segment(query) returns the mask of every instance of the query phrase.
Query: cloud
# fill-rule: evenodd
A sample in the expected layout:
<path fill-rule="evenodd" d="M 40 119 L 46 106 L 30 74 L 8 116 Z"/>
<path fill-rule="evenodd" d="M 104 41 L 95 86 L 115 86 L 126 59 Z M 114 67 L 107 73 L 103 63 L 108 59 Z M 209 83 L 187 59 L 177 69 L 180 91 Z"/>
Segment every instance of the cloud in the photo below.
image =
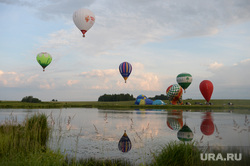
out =
<path fill-rule="evenodd" d="M 118 75 L 118 69 L 106 69 L 104 70 L 97 69 L 87 72 L 83 72 L 79 75 L 81 76 L 89 78 L 94 78 L 92 77 L 96 78 L 96 77 L 100 78 L 107 77 L 111 76 Z"/>
<path fill-rule="evenodd" d="M 54 89 L 55 87 L 55 83 L 54 82 L 50 82 L 50 83 L 46 81 L 42 81 L 39 86 L 39 88 L 44 89 L 50 90 L 48 89 Z"/>
<path fill-rule="evenodd" d="M 38 87 L 44 89 L 51 89 L 55 87 L 55 84 L 53 80 L 48 81 L 41 80 L 44 78 L 39 78 L 39 74 L 34 74 L 28 75 L 22 74 L 15 72 L 5 72 L 1 70 L 0 71 L 0 86 L 7 87 L 30 87 L 28 88 L 34 87 Z"/>
<path fill-rule="evenodd" d="M 215 62 L 210 64 L 209 65 L 209 69 L 212 70 L 216 70 L 224 66 L 222 63 Z"/>
<path fill-rule="evenodd" d="M 7 87 L 12 87 L 19 86 L 17 85 L 23 84 L 23 83 L 25 80 L 24 81 L 23 76 L 22 74 L 18 74 L 15 72 L 5 72 L 1 70 L 0 71 L 0 86 L 2 83 L 2 86 Z"/>
<path fill-rule="evenodd" d="M 88 78 L 89 83 L 84 83 L 89 84 L 89 89 L 96 89 L 101 90 L 99 89 L 108 90 L 125 90 L 123 89 L 130 90 L 151 91 L 159 91 L 162 87 L 159 77 L 154 73 L 150 72 L 146 72 L 144 69 L 144 65 L 142 63 L 136 62 L 131 64 L 133 67 L 132 72 L 127 81 L 127 83 L 125 83 L 122 77 L 121 77 L 118 69 L 105 69 L 103 70 L 97 69 L 87 72 L 82 72 L 80 75 L 81 77 Z"/>
<path fill-rule="evenodd" d="M 224 96 L 224 98 L 230 98 L 233 93 L 235 97 L 236 95 L 237 97 L 235 98 L 250 98 L 250 84 L 249 79 L 247 76 L 247 74 L 250 68 L 250 60 L 248 59 L 247 59 L 237 63 L 239 65 L 225 66 L 221 67 L 220 69 L 213 73 L 214 75 L 210 78 L 211 80 L 214 84 L 215 89 L 215 93 L 219 96 Z"/>
<path fill-rule="evenodd" d="M 80 55 L 95 56 L 114 54 L 121 54 L 121 50 L 126 49 L 135 49 L 142 45 L 153 42 L 160 42 L 167 37 L 171 37 L 173 39 L 187 37 L 214 35 L 221 31 L 222 27 L 227 26 L 248 20 L 250 20 L 250 4 L 248 0 L 241 0 L 237 1 L 229 0 L 215 1 L 217 0 L 208 1 L 188 0 L 172 1 L 164 1 L 160 0 L 152 1 L 139 1 L 133 2 L 120 0 L 114 1 L 109 0 L 93 1 L 87 1 L 83 3 L 79 0 L 73 2 L 69 0 L 55 1 L 52 0 L 42 4 L 42 7 L 34 9 L 46 17 L 51 16 L 51 18 L 63 15 L 66 20 L 72 25 L 72 29 L 60 29 L 41 39 L 41 48 L 58 49 L 64 54 L 68 53 Z M 93 27 L 86 33 L 86 38 L 81 38 L 82 34 L 75 26 L 72 20 L 72 12 L 82 6 L 90 8 L 96 14 L 96 21 Z"/>
<path fill-rule="evenodd" d="M 79 83 L 79 80 L 68 80 L 67 83 L 68 86 L 71 86 L 75 84 Z"/>

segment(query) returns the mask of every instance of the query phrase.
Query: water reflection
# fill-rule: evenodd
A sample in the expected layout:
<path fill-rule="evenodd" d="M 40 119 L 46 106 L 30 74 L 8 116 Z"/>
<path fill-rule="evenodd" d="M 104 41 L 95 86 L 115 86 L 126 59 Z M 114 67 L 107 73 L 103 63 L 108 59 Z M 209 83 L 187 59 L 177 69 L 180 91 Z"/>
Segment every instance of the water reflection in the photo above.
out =
<path fill-rule="evenodd" d="M 118 149 L 123 152 L 127 152 L 131 150 L 132 146 L 132 144 L 127 134 L 126 135 L 126 130 L 125 130 L 123 135 L 119 141 L 118 145 Z"/>
<path fill-rule="evenodd" d="M 179 130 L 177 134 L 177 138 L 181 141 L 188 142 L 192 141 L 194 136 L 192 131 L 185 123 L 184 126 Z"/>
<path fill-rule="evenodd" d="M 11 114 L 17 117 L 18 121 L 22 122 L 25 117 L 38 112 L 47 114 L 49 122 L 53 128 L 53 136 L 50 141 L 50 146 L 55 149 L 60 149 L 69 156 L 75 156 L 79 158 L 88 158 L 93 157 L 103 159 L 111 159 L 122 158 L 138 164 L 149 162 L 153 159 L 151 152 L 157 151 L 170 141 L 179 141 L 178 137 L 178 133 L 186 125 L 194 135 L 192 141 L 198 142 L 200 146 L 250 146 L 250 130 L 248 114 L 237 114 L 236 110 L 230 113 L 228 111 L 222 112 L 206 112 L 203 110 L 200 112 L 189 112 L 178 110 L 104 110 L 81 108 L 70 108 L 66 109 L 40 109 L 28 110 L 22 109 L 12 110 L 0 109 L 0 124 Z M 126 154 L 117 148 L 117 146 L 125 129 L 131 142 L 131 146 Z M 189 137 L 191 138 L 191 132 Z"/>
<path fill-rule="evenodd" d="M 202 122 L 200 126 L 200 129 L 203 134 L 207 136 L 212 135 L 214 133 L 215 127 L 213 122 L 213 118 L 211 112 L 205 112 L 203 117 L 202 115 Z"/>
<path fill-rule="evenodd" d="M 172 130 L 178 131 L 179 130 L 183 127 L 183 117 L 182 113 L 183 114 L 182 110 L 170 110 L 172 111 L 168 111 L 167 122 L 167 126 Z"/>

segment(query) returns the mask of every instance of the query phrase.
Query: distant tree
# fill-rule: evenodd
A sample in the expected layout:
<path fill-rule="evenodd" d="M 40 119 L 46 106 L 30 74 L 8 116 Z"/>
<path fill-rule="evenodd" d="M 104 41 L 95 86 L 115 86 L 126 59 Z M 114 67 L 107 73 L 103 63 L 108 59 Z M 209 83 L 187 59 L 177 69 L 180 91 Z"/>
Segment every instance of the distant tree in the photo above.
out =
<path fill-rule="evenodd" d="M 159 95 L 155 95 L 155 97 L 150 97 L 150 99 L 155 100 L 159 99 L 160 100 L 167 100 L 167 96 L 163 94 Z"/>
<path fill-rule="evenodd" d="M 134 95 L 126 94 L 111 94 L 113 95 L 109 94 L 105 94 L 101 96 L 98 98 L 98 101 L 129 101 L 134 100 L 136 99 L 132 96 Z"/>
<path fill-rule="evenodd" d="M 23 97 L 21 101 L 22 102 L 36 103 L 40 103 L 42 101 L 37 98 L 32 97 L 34 96 L 25 96 L 27 97 Z"/>

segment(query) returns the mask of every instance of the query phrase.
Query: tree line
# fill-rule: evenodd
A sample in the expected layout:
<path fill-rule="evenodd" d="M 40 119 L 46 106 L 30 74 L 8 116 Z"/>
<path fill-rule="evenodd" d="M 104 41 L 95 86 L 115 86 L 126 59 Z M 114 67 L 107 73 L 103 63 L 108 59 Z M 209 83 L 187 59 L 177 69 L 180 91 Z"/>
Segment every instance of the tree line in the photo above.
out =
<path fill-rule="evenodd" d="M 158 100 L 156 99 L 163 100 L 167 100 L 167 95 L 162 94 L 160 95 L 155 95 L 155 97 L 149 97 L 149 99 L 154 100 Z"/>
<path fill-rule="evenodd" d="M 105 94 L 101 96 L 98 98 L 98 101 L 129 101 L 134 100 L 136 99 L 132 96 L 134 95 L 126 94 Z"/>
<path fill-rule="evenodd" d="M 34 96 L 25 96 L 27 97 L 23 97 L 21 101 L 22 102 L 36 103 L 40 103 L 42 101 L 37 98 L 32 97 Z"/>

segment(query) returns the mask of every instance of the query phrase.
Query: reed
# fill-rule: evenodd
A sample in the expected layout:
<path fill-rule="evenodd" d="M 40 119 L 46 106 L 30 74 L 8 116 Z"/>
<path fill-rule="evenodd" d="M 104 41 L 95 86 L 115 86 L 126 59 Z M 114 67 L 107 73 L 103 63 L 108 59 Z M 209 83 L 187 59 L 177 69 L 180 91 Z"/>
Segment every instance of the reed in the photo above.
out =
<path fill-rule="evenodd" d="M 198 165 L 202 165 L 200 158 L 200 150 L 193 144 L 195 143 L 187 143 L 172 141 L 163 147 L 159 153 L 153 153 L 153 155 L 154 159 L 150 165 L 155 166 L 155 165 L 160 166 L 185 166 Z"/>
<path fill-rule="evenodd" d="M 0 125 L 0 165 L 42 165 L 47 162 L 49 165 L 54 165 L 50 163 L 63 163 L 64 156 L 59 153 L 54 152 L 47 148 L 46 144 L 49 137 L 50 128 L 48 127 L 47 118 L 45 114 L 36 114 L 31 117 L 26 119 L 22 124 L 18 124 L 15 118 L 11 117 L 10 120 L 5 120 L 4 124 Z"/>

